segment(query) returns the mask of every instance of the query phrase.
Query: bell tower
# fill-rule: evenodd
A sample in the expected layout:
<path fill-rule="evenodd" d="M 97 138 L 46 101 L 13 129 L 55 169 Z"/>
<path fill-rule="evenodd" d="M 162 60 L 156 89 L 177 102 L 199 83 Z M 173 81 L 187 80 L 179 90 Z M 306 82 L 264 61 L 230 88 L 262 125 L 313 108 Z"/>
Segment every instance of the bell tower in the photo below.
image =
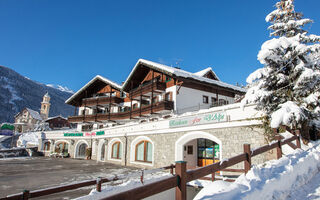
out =
<path fill-rule="evenodd" d="M 43 120 L 46 120 L 48 118 L 50 109 L 50 97 L 48 93 L 48 91 L 43 97 L 43 101 L 41 103 L 41 107 L 40 114 Z"/>

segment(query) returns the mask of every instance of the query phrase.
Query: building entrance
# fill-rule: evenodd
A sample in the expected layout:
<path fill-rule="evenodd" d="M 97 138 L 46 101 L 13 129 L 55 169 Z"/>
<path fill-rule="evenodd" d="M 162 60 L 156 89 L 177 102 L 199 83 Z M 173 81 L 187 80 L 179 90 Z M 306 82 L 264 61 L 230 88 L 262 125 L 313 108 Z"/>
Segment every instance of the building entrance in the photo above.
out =
<path fill-rule="evenodd" d="M 197 162 L 197 166 L 201 167 L 212 164 L 219 161 L 219 156 L 220 158 L 219 152 L 220 154 L 219 146 L 218 144 L 210 140 L 201 138 L 199 139 L 197 139 L 197 149 L 198 155 Z"/>

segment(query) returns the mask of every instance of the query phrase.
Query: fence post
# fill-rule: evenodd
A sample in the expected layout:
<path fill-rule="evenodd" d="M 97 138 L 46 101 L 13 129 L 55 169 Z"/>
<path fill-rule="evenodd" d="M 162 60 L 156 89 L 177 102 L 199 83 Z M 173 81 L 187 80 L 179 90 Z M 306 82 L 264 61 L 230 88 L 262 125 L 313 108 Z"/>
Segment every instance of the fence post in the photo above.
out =
<path fill-rule="evenodd" d="M 251 151 L 250 144 L 245 144 L 243 145 L 244 149 L 244 153 L 246 153 L 246 161 L 245 159 L 244 164 L 245 174 L 247 174 L 247 173 L 251 168 Z"/>
<path fill-rule="evenodd" d="M 170 172 L 173 176 L 173 172 L 174 166 L 172 163 L 170 166 Z"/>
<path fill-rule="evenodd" d="M 186 200 L 186 174 L 186 161 L 177 161 L 175 171 L 178 176 L 177 178 L 178 184 L 178 186 L 176 188 L 176 200 Z"/>
<path fill-rule="evenodd" d="M 280 159 L 282 156 L 281 139 L 281 136 L 280 135 L 276 135 L 275 138 L 276 139 L 278 144 L 276 148 L 277 154 L 277 159 Z"/>
<path fill-rule="evenodd" d="M 143 185 L 144 177 L 144 170 L 142 168 L 141 173 L 140 180 Z"/>
<path fill-rule="evenodd" d="M 98 192 L 102 192 L 101 191 L 102 180 L 99 176 L 96 181 L 96 189 Z"/>
<path fill-rule="evenodd" d="M 29 198 L 30 193 L 29 190 L 24 190 L 23 193 L 22 199 L 24 200 L 28 200 Z"/>
<path fill-rule="evenodd" d="M 297 147 L 300 148 L 301 148 L 300 135 L 300 130 L 296 129 L 298 130 L 295 130 L 295 133 L 297 137 L 296 142 Z"/>

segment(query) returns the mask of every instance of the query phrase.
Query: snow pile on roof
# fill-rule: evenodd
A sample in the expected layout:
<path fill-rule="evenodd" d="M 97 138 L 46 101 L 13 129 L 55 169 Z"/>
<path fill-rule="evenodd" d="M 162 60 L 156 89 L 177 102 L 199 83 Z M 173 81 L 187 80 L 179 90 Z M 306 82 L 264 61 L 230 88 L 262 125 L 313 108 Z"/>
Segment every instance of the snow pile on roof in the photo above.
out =
<path fill-rule="evenodd" d="M 212 72 L 219 81 L 220 81 L 220 79 L 212 69 L 213 68 L 209 67 L 207 68 L 202 70 L 198 72 L 192 74 L 202 77 L 209 72 Z"/>
<path fill-rule="evenodd" d="M 210 185 L 203 188 L 193 200 L 202 200 L 211 199 L 209 200 L 221 199 L 225 200 L 238 199 L 254 200 L 259 199 L 287 199 L 295 191 L 310 181 L 315 176 L 319 176 L 320 172 L 320 145 L 318 143 L 306 151 L 299 149 L 295 150 L 293 154 L 285 156 L 278 160 L 273 160 L 261 165 L 255 166 L 245 175 L 241 175 L 234 183 L 228 183 L 220 181 L 215 181 Z M 318 186 L 319 182 L 317 182 Z"/>
<path fill-rule="evenodd" d="M 28 112 L 29 112 L 32 117 L 33 118 L 38 120 L 42 120 L 42 118 L 40 114 L 38 114 L 40 113 L 29 108 L 26 108 Z"/>
<path fill-rule="evenodd" d="M 35 132 L 29 132 L 27 133 L 23 133 L 19 138 L 17 142 L 17 146 L 21 147 L 34 146 L 38 146 L 39 144 L 38 136 L 37 134 L 39 133 Z"/>
<path fill-rule="evenodd" d="M 280 105 L 280 109 L 272 113 L 271 118 L 271 128 L 276 128 L 282 125 L 290 126 L 292 124 L 296 124 L 306 119 L 306 116 L 304 114 L 302 109 L 292 101 L 289 101 L 285 103 Z"/>

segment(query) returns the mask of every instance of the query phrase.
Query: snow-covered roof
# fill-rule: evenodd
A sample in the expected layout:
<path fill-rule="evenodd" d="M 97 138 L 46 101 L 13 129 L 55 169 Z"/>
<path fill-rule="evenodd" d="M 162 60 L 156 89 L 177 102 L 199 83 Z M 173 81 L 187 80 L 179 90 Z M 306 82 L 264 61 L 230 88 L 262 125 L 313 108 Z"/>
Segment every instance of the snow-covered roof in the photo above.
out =
<path fill-rule="evenodd" d="M 38 114 L 40 113 L 29 108 L 26 108 L 26 109 L 30 114 L 32 117 L 33 118 L 38 120 L 42 120 L 42 118 L 40 114 Z"/>
<path fill-rule="evenodd" d="M 73 99 L 77 96 L 82 92 L 94 82 L 97 80 L 100 80 L 106 83 L 107 84 L 108 84 L 115 88 L 115 89 L 122 90 L 122 89 L 121 85 L 118 84 L 106 78 L 101 76 L 102 75 L 97 75 L 79 90 L 75 93 L 68 99 L 64 102 L 66 103 L 70 103 L 72 99 Z"/>
<path fill-rule="evenodd" d="M 247 91 L 243 88 L 229 84 L 225 83 L 221 81 L 214 80 L 197 75 L 183 70 L 172 67 L 167 66 L 163 64 L 157 63 L 150 61 L 142 59 L 139 59 L 126 80 L 122 86 L 124 88 L 125 88 L 131 78 L 139 65 L 142 64 L 149 67 L 161 72 L 163 72 L 167 74 L 172 75 L 179 77 L 190 78 L 198 81 L 205 82 L 211 84 L 216 85 L 227 88 L 242 92 L 246 92 Z"/>
<path fill-rule="evenodd" d="M 60 115 L 57 116 L 51 117 L 46 119 L 45 121 L 46 121 L 56 118 L 61 118 L 66 120 L 68 119 Z"/>
<path fill-rule="evenodd" d="M 208 72 L 212 72 L 216 78 L 220 81 L 220 79 L 212 69 L 213 68 L 209 67 L 207 68 L 192 74 L 202 77 L 204 77 L 204 74 L 205 76 Z"/>

